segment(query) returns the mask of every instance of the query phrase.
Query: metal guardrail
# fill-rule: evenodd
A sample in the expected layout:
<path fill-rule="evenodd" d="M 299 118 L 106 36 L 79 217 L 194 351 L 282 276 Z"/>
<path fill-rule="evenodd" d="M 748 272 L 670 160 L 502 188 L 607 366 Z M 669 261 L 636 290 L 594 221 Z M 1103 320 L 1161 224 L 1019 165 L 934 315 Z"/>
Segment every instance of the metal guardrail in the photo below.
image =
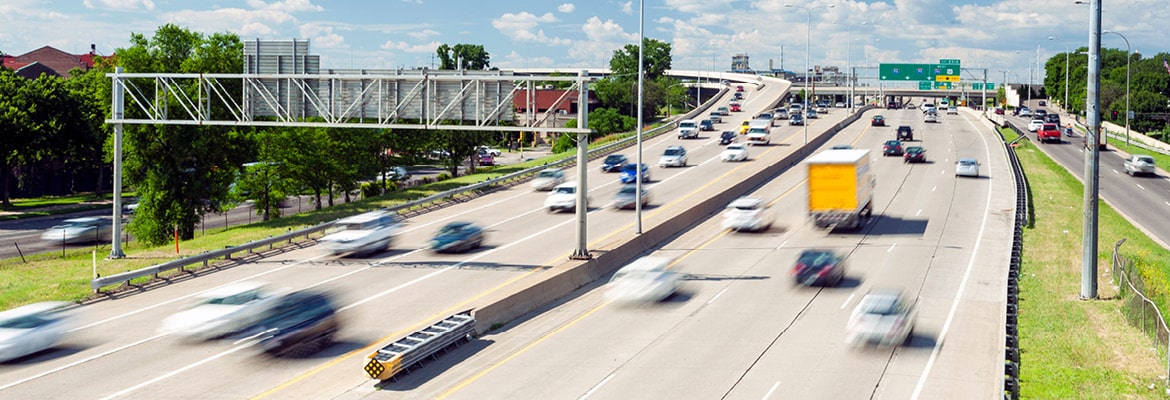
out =
<path fill-rule="evenodd" d="M 173 270 L 180 270 L 192 264 L 208 265 L 211 260 L 220 259 L 231 259 L 232 255 L 240 253 L 252 253 L 255 249 L 263 247 L 272 248 L 274 244 L 287 241 L 291 243 L 292 239 L 303 236 L 307 238 L 312 234 L 323 231 L 331 227 L 337 221 L 331 221 L 311 227 L 219 250 L 211 251 L 146 267 L 141 269 L 93 279 L 90 287 L 96 292 L 100 292 L 101 288 L 145 277 L 159 278 L 160 273 Z M 530 168 L 500 177 L 438 193 L 405 203 L 385 208 L 388 211 L 400 213 L 405 210 L 438 202 L 463 194 L 477 192 L 493 186 L 530 178 L 545 168 L 570 166 L 576 163 L 576 157 L 571 157 Z M 588 160 L 635 144 L 637 137 L 633 136 L 592 149 L 588 151 Z M 678 118 L 685 119 L 693 118 L 710 108 L 726 91 L 726 87 L 699 107 Z M 651 138 L 674 129 L 677 123 L 673 121 L 642 133 L 643 139 Z"/>
<path fill-rule="evenodd" d="M 367 357 L 368 361 L 363 368 L 369 378 L 383 380 L 392 379 L 397 373 L 406 370 L 438 352 L 471 337 L 475 330 L 475 319 L 469 310 L 448 317 L 428 327 L 410 334 L 384 347 Z"/>
<path fill-rule="evenodd" d="M 1028 206 L 1030 203 L 1027 179 L 1012 146 L 1014 142 L 1008 143 L 1001 133 L 995 130 L 1004 144 L 1016 185 L 1017 199 L 1011 255 L 1007 279 L 1007 293 L 1004 350 L 1004 377 L 1002 383 L 1003 399 L 1018 400 L 1020 395 L 1020 355 L 1018 321 L 1019 279 L 1022 260 L 1023 236 L 1023 229 L 1029 222 Z M 1002 116 L 990 114 L 989 119 L 996 123 L 996 126 L 1004 126 Z M 1023 137 L 1025 137 L 1017 127 L 1008 125 Z M 999 122 L 993 117 L 1001 117 Z"/>
<path fill-rule="evenodd" d="M 1170 387 L 1170 330 L 1157 303 L 1151 299 L 1144 293 L 1145 283 L 1137 272 L 1131 260 L 1120 254 L 1119 248 L 1127 240 L 1123 238 L 1117 241 L 1114 246 L 1111 266 L 1111 270 L 1115 283 L 1120 290 L 1119 294 L 1123 299 L 1122 313 L 1130 324 L 1139 327 L 1143 333 L 1152 340 L 1151 347 L 1167 358 L 1166 370 L 1163 376 L 1166 380 L 1166 384 Z"/>

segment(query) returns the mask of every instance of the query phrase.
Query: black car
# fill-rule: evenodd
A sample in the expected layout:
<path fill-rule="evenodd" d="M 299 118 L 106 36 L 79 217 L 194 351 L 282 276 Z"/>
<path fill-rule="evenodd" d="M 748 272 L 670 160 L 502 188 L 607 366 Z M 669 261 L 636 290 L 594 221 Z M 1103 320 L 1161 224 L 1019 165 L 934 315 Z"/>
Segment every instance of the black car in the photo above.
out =
<path fill-rule="evenodd" d="M 1047 123 L 1051 123 L 1058 124 L 1058 126 L 1061 122 L 1059 114 L 1053 113 L 1049 113 L 1044 116 L 1044 121 Z"/>
<path fill-rule="evenodd" d="M 794 281 L 797 285 L 812 286 L 816 285 L 823 286 L 834 286 L 838 284 L 844 279 L 845 269 L 842 257 L 833 251 L 818 249 L 809 249 L 801 252 L 792 270 Z"/>
<path fill-rule="evenodd" d="M 331 298 L 327 293 L 315 291 L 298 291 L 282 295 L 264 314 L 263 319 L 247 331 L 257 333 L 258 344 L 266 353 L 275 356 L 305 357 L 331 345 L 336 334 L 340 328 L 340 322 L 336 314 L 337 310 Z"/>
<path fill-rule="evenodd" d="M 432 239 L 430 243 L 431 249 L 436 252 L 462 252 L 472 250 L 481 246 L 484 240 L 485 236 L 484 230 L 476 224 L 469 222 L 450 222 L 441 228 Z"/>
<path fill-rule="evenodd" d="M 712 120 L 708 119 L 704 119 L 699 122 L 699 127 L 701 131 L 713 131 L 714 129 L 714 123 Z"/>
<path fill-rule="evenodd" d="M 733 131 L 722 131 L 720 138 L 720 144 L 725 145 L 733 143 L 737 139 L 737 134 Z"/>
<path fill-rule="evenodd" d="M 906 148 L 904 156 L 904 163 L 917 163 L 926 162 L 926 158 L 925 154 L 926 150 L 920 146 L 911 146 Z"/>
<path fill-rule="evenodd" d="M 802 115 L 803 114 L 796 113 L 798 114 L 791 114 L 789 122 L 789 125 L 804 125 L 804 119 Z"/>
<path fill-rule="evenodd" d="M 897 140 L 887 140 L 883 145 L 883 155 L 888 156 L 892 155 L 896 156 L 900 156 L 904 154 L 903 147 L 901 141 Z"/>
<path fill-rule="evenodd" d="M 616 172 L 621 170 L 629 161 L 627 157 L 621 154 L 609 154 L 604 160 L 601 169 L 604 172 Z"/>
<path fill-rule="evenodd" d="M 913 132 L 911 127 L 907 125 L 898 126 L 896 136 L 898 140 L 913 141 Z"/>

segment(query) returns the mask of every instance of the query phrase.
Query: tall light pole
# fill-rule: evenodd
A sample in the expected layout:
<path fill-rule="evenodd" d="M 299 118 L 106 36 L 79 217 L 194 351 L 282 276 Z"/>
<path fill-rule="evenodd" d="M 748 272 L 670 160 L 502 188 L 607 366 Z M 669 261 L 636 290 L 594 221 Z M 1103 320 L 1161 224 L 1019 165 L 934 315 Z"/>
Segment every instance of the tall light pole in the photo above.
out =
<path fill-rule="evenodd" d="M 1132 56 L 1130 44 L 1125 36 L 1115 31 L 1106 30 L 1102 32 L 1105 34 L 1114 34 L 1122 38 L 1125 42 L 1127 46 L 1127 63 L 1126 96 L 1126 145 L 1130 146 L 1130 61 Z"/>
<path fill-rule="evenodd" d="M 1090 28 L 1088 34 L 1089 55 L 1086 87 L 1087 129 L 1084 174 L 1083 222 L 1081 288 L 1080 299 L 1088 300 L 1097 298 L 1098 216 L 1099 180 L 1099 167 L 1100 119 L 1099 105 L 1100 71 L 1101 0 L 1090 0 Z"/>
<path fill-rule="evenodd" d="M 806 48 L 805 83 L 804 104 L 802 112 L 807 114 L 809 109 L 808 101 L 810 96 L 809 85 L 809 81 L 812 80 L 809 60 L 810 56 L 811 38 L 811 15 L 812 11 L 822 7 L 821 6 L 811 7 L 801 7 L 790 4 L 784 4 L 788 8 L 796 8 L 806 12 Z M 808 121 L 803 122 L 804 143 L 807 144 Z M 834 3 L 823 7 L 831 8 L 836 7 Z"/>
<path fill-rule="evenodd" d="M 1068 109 L 1068 101 L 1069 79 L 1069 62 L 1070 54 L 1067 43 L 1064 43 L 1065 48 L 1066 60 L 1066 66 L 1064 74 L 1065 75 L 1064 94 L 1064 99 L 1062 103 L 1062 109 L 1063 107 L 1067 113 Z M 1050 41 L 1056 39 L 1055 35 L 1047 37 Z"/>

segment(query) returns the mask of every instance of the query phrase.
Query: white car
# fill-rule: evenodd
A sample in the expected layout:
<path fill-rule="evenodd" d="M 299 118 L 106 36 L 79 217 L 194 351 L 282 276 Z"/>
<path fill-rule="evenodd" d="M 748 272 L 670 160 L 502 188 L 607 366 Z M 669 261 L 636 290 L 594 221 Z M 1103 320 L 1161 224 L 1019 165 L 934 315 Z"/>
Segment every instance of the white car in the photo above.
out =
<path fill-rule="evenodd" d="M 488 146 L 479 146 L 479 151 L 487 154 L 493 157 L 498 157 L 502 155 L 502 151 Z"/>
<path fill-rule="evenodd" d="M 319 239 L 323 246 L 335 255 L 351 255 L 360 256 L 388 249 L 393 237 L 400 228 L 401 219 L 396 213 L 382 210 L 378 210 L 340 219 L 327 231 L 327 235 Z"/>
<path fill-rule="evenodd" d="M 675 293 L 681 285 L 679 275 L 667 269 L 671 262 L 671 258 L 650 256 L 638 259 L 617 271 L 606 285 L 605 298 L 609 301 L 627 303 L 651 303 L 663 300 Z"/>
<path fill-rule="evenodd" d="M 681 146 L 670 146 L 665 149 L 663 154 L 660 158 L 658 163 L 659 167 L 685 167 L 687 164 L 687 151 Z"/>
<path fill-rule="evenodd" d="M 768 129 L 752 128 L 747 131 L 746 137 L 746 143 L 750 145 L 766 145 L 770 144 L 770 138 L 768 133 Z"/>
<path fill-rule="evenodd" d="M 43 232 L 41 236 L 41 240 L 67 244 L 97 242 L 111 240 L 112 228 L 112 222 L 109 218 L 93 217 L 67 219 Z"/>
<path fill-rule="evenodd" d="M 565 175 L 564 171 L 558 168 L 548 168 L 539 172 L 536 177 L 532 180 L 531 185 L 535 191 L 548 191 L 565 182 Z"/>
<path fill-rule="evenodd" d="M 679 129 L 678 138 L 681 139 L 694 138 L 698 138 L 700 129 L 699 125 L 697 121 L 688 119 L 689 120 L 684 120 L 679 123 Z"/>
<path fill-rule="evenodd" d="M 1027 128 L 1029 132 L 1036 132 L 1044 125 L 1044 121 L 1040 119 L 1032 119 L 1029 123 Z"/>
<path fill-rule="evenodd" d="M 761 198 L 751 197 L 742 197 L 735 200 L 728 205 L 723 215 L 722 226 L 725 229 L 729 229 L 737 231 L 763 231 L 768 229 L 773 224 L 775 216 L 773 212 Z"/>
<path fill-rule="evenodd" d="M 956 176 L 979 177 L 979 164 L 977 160 L 970 158 L 961 158 L 956 163 Z"/>
<path fill-rule="evenodd" d="M 566 182 L 553 188 L 544 202 L 544 206 L 550 212 L 555 212 L 563 210 L 575 211 L 577 204 L 577 194 L 578 186 L 577 182 Z M 585 207 L 588 207 L 589 200 L 587 195 Z"/>
<path fill-rule="evenodd" d="M 938 122 L 938 117 L 937 113 L 933 112 L 927 112 L 929 113 L 924 113 L 924 122 L 935 123 L 933 122 Z"/>
<path fill-rule="evenodd" d="M 72 317 L 68 312 L 64 311 L 69 304 L 65 302 L 43 302 L 23 306 L 13 309 L 0 312 L 0 362 L 16 359 L 51 348 L 61 341 L 69 329 L 69 323 Z"/>
<path fill-rule="evenodd" d="M 733 143 L 726 146 L 720 157 L 721 161 L 746 161 L 748 158 L 748 148 L 746 144 L 742 143 Z"/>
<path fill-rule="evenodd" d="M 916 317 L 916 306 L 903 297 L 900 291 L 892 290 L 871 290 L 861 300 L 852 312 L 846 328 L 846 343 L 857 346 L 868 344 L 874 344 L 882 346 L 894 346 L 907 342 L 911 339 Z"/>
<path fill-rule="evenodd" d="M 257 282 L 241 282 L 216 288 L 197 294 L 194 302 L 178 312 L 164 319 L 158 333 L 175 335 L 192 340 L 210 340 L 242 331 L 263 319 L 263 313 L 279 297 L 268 291 L 265 284 Z"/>

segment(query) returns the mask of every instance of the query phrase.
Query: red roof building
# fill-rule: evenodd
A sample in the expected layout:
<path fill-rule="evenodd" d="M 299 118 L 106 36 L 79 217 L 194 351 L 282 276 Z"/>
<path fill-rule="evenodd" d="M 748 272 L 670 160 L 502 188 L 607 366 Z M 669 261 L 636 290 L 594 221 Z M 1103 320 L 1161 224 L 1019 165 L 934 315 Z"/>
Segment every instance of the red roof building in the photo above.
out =
<path fill-rule="evenodd" d="M 553 89 L 538 89 L 533 91 L 533 110 L 538 113 L 545 112 L 551 109 L 564 113 L 575 114 L 579 110 L 578 99 L 579 95 L 577 91 L 569 91 L 567 94 L 565 90 Z M 519 91 L 513 98 L 514 108 L 517 113 L 527 113 L 529 105 L 529 97 L 527 91 Z M 587 102 L 591 104 L 590 109 L 598 102 L 593 92 L 589 92 Z"/>
<path fill-rule="evenodd" d="M 15 56 L 7 54 L 0 55 L 0 63 L 5 68 L 12 69 L 19 75 L 29 79 L 36 79 L 42 74 L 68 78 L 70 69 L 77 68 L 88 71 L 94 67 L 94 63 L 99 55 L 96 54 L 96 46 L 91 45 L 91 52 L 84 54 L 71 54 L 49 46 L 45 46 L 21 55 Z"/>

